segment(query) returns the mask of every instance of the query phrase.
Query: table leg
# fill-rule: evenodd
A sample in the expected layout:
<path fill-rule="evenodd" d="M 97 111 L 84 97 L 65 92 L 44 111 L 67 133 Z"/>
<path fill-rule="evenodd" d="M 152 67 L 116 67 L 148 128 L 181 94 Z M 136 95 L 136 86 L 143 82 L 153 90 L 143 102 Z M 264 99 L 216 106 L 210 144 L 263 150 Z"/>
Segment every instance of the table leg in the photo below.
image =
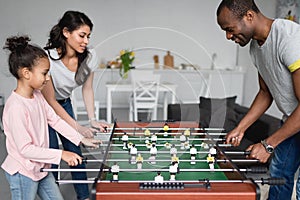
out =
<path fill-rule="evenodd" d="M 167 120 L 167 113 L 168 101 L 168 97 L 167 92 L 164 92 L 163 95 L 164 95 L 163 100 L 164 98 L 163 109 L 163 120 Z"/>
<path fill-rule="evenodd" d="M 106 113 L 107 117 L 106 118 L 108 119 L 106 119 L 108 123 L 111 123 L 111 119 L 112 115 L 111 111 L 112 107 L 112 103 L 111 90 L 109 89 L 107 89 L 107 100 Z"/>

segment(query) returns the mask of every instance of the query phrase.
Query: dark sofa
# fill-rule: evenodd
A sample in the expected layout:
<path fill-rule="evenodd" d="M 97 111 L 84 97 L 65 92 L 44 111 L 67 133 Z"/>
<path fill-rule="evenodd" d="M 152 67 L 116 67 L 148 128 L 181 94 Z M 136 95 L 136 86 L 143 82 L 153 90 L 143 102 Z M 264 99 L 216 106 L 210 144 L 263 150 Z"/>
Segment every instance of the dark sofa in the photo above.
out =
<path fill-rule="evenodd" d="M 239 122 L 245 115 L 248 111 L 248 108 L 235 103 L 236 96 L 222 99 L 200 97 L 200 104 L 197 103 L 193 104 L 168 104 L 168 120 L 185 121 L 198 121 L 201 127 L 208 128 L 224 128 L 226 133 L 230 131 L 237 126 Z M 244 150 L 250 145 L 259 142 L 273 133 L 280 127 L 280 119 L 271 116 L 267 114 L 263 114 L 254 124 L 248 128 L 242 141 L 240 146 L 235 149 Z"/>

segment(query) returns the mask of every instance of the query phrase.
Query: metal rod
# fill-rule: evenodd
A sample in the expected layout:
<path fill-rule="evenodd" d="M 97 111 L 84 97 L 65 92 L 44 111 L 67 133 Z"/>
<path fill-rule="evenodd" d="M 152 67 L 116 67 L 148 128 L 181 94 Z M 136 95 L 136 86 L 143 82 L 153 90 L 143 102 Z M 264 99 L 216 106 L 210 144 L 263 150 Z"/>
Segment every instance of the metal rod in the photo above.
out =
<path fill-rule="evenodd" d="M 216 141 L 224 141 L 224 139 L 220 138 L 189 138 L 189 141 L 213 141 L 211 140 Z M 178 138 L 157 138 L 157 141 L 163 141 L 168 140 L 173 141 L 177 141 L 180 139 Z M 146 140 L 146 138 L 130 138 L 131 141 L 142 140 Z M 117 141 L 115 140 L 119 141 L 121 139 L 119 138 L 112 138 L 112 140 Z"/>
<path fill-rule="evenodd" d="M 225 151 L 224 150 L 225 154 L 230 155 L 248 155 L 249 153 L 249 151 Z M 129 154 L 129 152 L 125 150 L 121 151 L 123 150 L 117 151 L 119 150 L 111 150 L 110 153 L 115 154 L 113 153 L 120 154 Z M 170 154 L 170 151 L 165 151 L 161 150 L 163 151 L 158 150 L 157 152 L 159 152 L 156 154 Z M 177 154 L 190 154 L 190 152 L 188 151 L 177 151 Z M 210 152 L 208 151 L 197 151 L 197 154 L 207 154 Z M 149 154 L 149 151 L 138 151 L 138 153 L 147 154 Z"/>
<path fill-rule="evenodd" d="M 83 156 L 92 155 L 96 155 L 103 154 L 103 152 L 99 151 L 95 152 L 92 152 L 82 153 Z M 248 155 L 247 153 L 242 151 L 232 152 L 228 151 L 228 154 L 235 154 L 244 155 Z M 112 153 L 121 153 L 128 154 L 128 152 L 126 151 L 109 151 Z M 109 146 L 118 147 L 123 147 L 123 144 L 112 144 Z M 219 146 L 224 147 L 231 147 L 231 144 L 226 144 L 220 145 L 219 143 Z M 170 151 L 160 151 L 158 150 L 159 153 L 170 153 Z M 139 147 L 141 146 L 145 146 L 145 144 L 135 144 L 135 146 Z M 199 154 L 203 154 L 208 153 L 208 151 L 200 151 Z M 162 147 L 165 145 L 163 144 L 156 144 L 157 147 Z M 139 153 L 149 153 L 149 151 L 139 151 Z M 182 151 L 177 151 L 178 155 L 179 154 L 185 153 Z M 197 147 L 201 146 L 201 144 L 195 144 L 195 147 Z M 102 147 L 108 146 L 106 144 L 102 144 Z M 180 146 L 180 144 L 176 144 L 175 146 Z"/>
<path fill-rule="evenodd" d="M 117 151 L 117 150 L 115 151 L 114 150 L 110 151 L 111 154 L 115 154 L 113 153 L 120 154 L 129 154 L 128 151 Z M 159 152 L 156 154 L 160 155 L 158 154 L 170 154 L 170 151 L 162 151 L 158 150 L 157 152 Z M 190 152 L 188 151 L 177 151 L 177 154 L 186 154 L 186 153 L 190 154 Z M 197 154 L 207 154 L 210 152 L 208 151 L 198 151 Z M 138 153 L 147 154 L 149 154 L 149 151 L 138 151 Z"/>
<path fill-rule="evenodd" d="M 223 136 L 227 135 L 227 133 L 221 132 L 208 132 L 210 133 L 206 132 L 202 133 L 191 132 L 190 135 L 195 136 L 193 135 L 198 136 L 203 136 L 207 135 L 218 136 Z M 166 133 L 155 133 L 155 135 L 166 135 L 164 134 L 173 135 L 182 135 L 182 133 L 180 132 L 168 132 Z M 144 132 L 126 132 L 127 135 L 132 135 L 143 136 L 144 134 Z M 96 135 L 109 135 L 112 133 L 104 133 L 100 132 L 102 133 L 96 133 Z M 124 132 L 117 132 L 115 133 L 113 134 L 115 135 L 124 135 Z"/>
<path fill-rule="evenodd" d="M 123 147 L 123 144 L 112 144 L 109 146 L 114 146 L 119 147 L 117 146 Z M 135 144 L 135 146 L 146 146 L 146 144 Z M 163 146 L 165 146 L 165 144 L 156 144 L 156 147 Z M 175 146 L 179 147 L 180 146 L 182 145 L 180 144 L 175 144 Z M 202 145 L 200 144 L 195 144 L 195 147 L 199 146 L 198 147 Z M 101 146 L 108 146 L 106 144 L 102 144 Z"/>
<path fill-rule="evenodd" d="M 246 162 L 250 163 L 255 162 L 255 163 L 260 161 L 259 160 L 253 159 L 232 159 L 232 162 Z M 180 159 L 179 162 L 207 162 L 207 160 L 205 159 L 198 159 L 194 160 L 186 159 Z M 151 160 L 147 159 L 142 160 L 145 162 L 170 162 L 173 160 L 169 159 L 163 159 L 165 160 L 159 159 Z M 129 158 L 127 159 L 108 159 L 105 161 L 110 162 L 129 162 Z M 91 160 L 85 160 L 85 162 L 103 162 L 103 160 L 98 159 L 95 159 Z M 225 163 L 230 161 L 226 159 L 225 159 L 217 159 L 216 162 L 220 162 Z"/>
<path fill-rule="evenodd" d="M 251 180 L 209 180 L 209 183 L 252 183 Z M 83 183 L 94 183 L 94 180 L 58 180 L 57 182 L 61 184 L 66 184 Z M 117 183 L 123 183 L 127 184 L 134 183 L 157 183 L 153 180 L 147 180 L 143 181 L 133 180 L 118 180 Z M 186 180 L 176 180 L 174 181 L 164 180 L 164 183 L 203 183 L 207 182 L 205 180 L 201 181 L 200 179 L 200 181 L 194 180 L 196 181 Z M 98 180 L 97 183 L 110 183 L 113 181 L 109 180 Z M 260 180 L 258 180 L 258 182 L 263 182 Z"/>
<path fill-rule="evenodd" d="M 229 169 L 180 169 L 180 172 L 236 172 L 239 170 L 235 169 L 227 168 Z M 41 169 L 42 172 L 99 172 L 99 169 Z M 165 172 L 169 172 L 169 169 L 163 168 L 159 168 L 161 169 L 120 169 L 120 172 L 137 172 L 135 173 L 144 172 L 158 172 L 156 171 Z M 240 169 L 240 171 L 246 172 L 250 170 L 248 169 Z M 110 169 L 103 169 L 104 172 L 110 172 Z"/>
<path fill-rule="evenodd" d="M 122 130 L 120 131 L 127 130 L 132 130 L 136 131 L 141 130 L 147 130 L 145 129 L 152 130 L 163 130 L 163 127 L 131 127 L 117 128 L 116 126 L 115 130 Z M 222 128 L 171 128 L 169 127 L 168 129 L 169 131 L 174 130 L 186 130 L 188 129 L 193 130 L 210 131 L 224 131 L 224 129 Z M 107 128 L 107 130 L 113 129 L 111 128 Z"/>

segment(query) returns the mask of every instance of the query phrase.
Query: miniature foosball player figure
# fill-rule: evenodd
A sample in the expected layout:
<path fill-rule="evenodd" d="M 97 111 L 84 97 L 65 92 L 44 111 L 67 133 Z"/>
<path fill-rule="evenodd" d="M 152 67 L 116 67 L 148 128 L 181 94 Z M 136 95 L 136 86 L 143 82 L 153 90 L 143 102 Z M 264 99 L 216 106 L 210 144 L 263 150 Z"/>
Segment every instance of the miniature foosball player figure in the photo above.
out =
<path fill-rule="evenodd" d="M 209 145 L 207 144 L 208 143 L 202 142 L 200 146 L 205 149 L 209 149 Z"/>
<path fill-rule="evenodd" d="M 113 172 L 113 181 L 118 181 L 118 174 L 120 170 L 120 168 L 118 164 L 116 163 L 118 162 L 114 162 L 114 165 L 112 165 L 110 170 L 111 172 L 112 174 Z"/>
<path fill-rule="evenodd" d="M 137 147 L 136 149 L 135 144 L 133 144 L 130 150 L 131 160 L 130 159 L 131 164 L 136 164 Z"/>
<path fill-rule="evenodd" d="M 217 153 L 217 151 L 215 147 L 211 147 L 209 150 L 209 154 L 211 154 L 211 156 L 216 157 Z"/>
<path fill-rule="evenodd" d="M 186 137 L 188 141 L 191 134 L 190 128 L 187 128 L 184 132 L 185 137 L 186 135 Z"/>
<path fill-rule="evenodd" d="M 190 149 L 191 161 L 192 166 L 193 165 L 196 164 L 195 159 L 196 161 L 197 150 L 198 149 L 196 149 L 194 144 L 193 143 Z"/>
<path fill-rule="evenodd" d="M 145 129 L 144 133 L 145 139 L 145 143 L 148 144 L 149 142 L 149 138 L 151 133 L 149 129 Z"/>
<path fill-rule="evenodd" d="M 128 142 L 127 146 L 130 152 L 131 147 L 132 149 L 133 143 L 132 142 Z"/>
<path fill-rule="evenodd" d="M 186 141 L 184 144 L 184 148 L 186 149 L 190 149 L 190 146 L 189 141 Z"/>
<path fill-rule="evenodd" d="M 157 141 L 157 137 L 156 133 L 153 133 L 151 137 L 151 143 L 156 143 Z"/>
<path fill-rule="evenodd" d="M 163 183 L 164 181 L 164 177 L 162 176 L 160 171 L 158 171 L 156 176 L 155 177 L 154 181 L 156 182 L 154 183 Z"/>
<path fill-rule="evenodd" d="M 214 157 L 209 153 L 207 157 L 207 162 L 209 165 L 210 170 L 213 171 L 214 170 L 215 158 L 216 157 Z"/>
<path fill-rule="evenodd" d="M 167 149 L 171 149 L 171 144 L 167 142 L 164 144 L 165 149 L 166 148 Z"/>
<path fill-rule="evenodd" d="M 181 149 L 185 149 L 185 143 L 187 140 L 186 141 L 186 137 L 183 132 L 180 137 Z"/>
<path fill-rule="evenodd" d="M 170 150 L 170 154 L 172 157 L 173 154 L 177 154 L 177 150 L 175 144 L 172 144 L 172 146 Z"/>
<path fill-rule="evenodd" d="M 150 155 L 149 159 L 151 164 L 156 164 L 156 161 L 155 161 L 157 153 L 157 149 L 155 144 L 153 143 L 151 148 L 150 149 Z"/>
<path fill-rule="evenodd" d="M 152 145 L 152 143 L 148 142 L 147 144 L 146 142 L 146 147 L 147 149 L 151 149 Z"/>
<path fill-rule="evenodd" d="M 137 167 L 137 169 L 142 169 L 143 157 L 142 158 L 141 153 L 139 153 L 136 159 Z"/>
<path fill-rule="evenodd" d="M 127 144 L 128 146 L 128 136 L 126 132 L 124 132 L 124 135 L 122 137 L 123 145 L 123 149 L 127 149 L 128 148 Z"/>
<path fill-rule="evenodd" d="M 177 168 L 179 164 L 179 158 L 175 155 L 177 154 L 173 154 L 171 158 L 171 163 L 174 163 L 176 166 Z"/>
<path fill-rule="evenodd" d="M 169 127 L 167 123 L 166 122 L 163 128 L 164 133 L 164 137 L 167 137 L 168 135 Z"/>
<path fill-rule="evenodd" d="M 169 168 L 170 176 L 170 181 L 175 181 L 176 179 L 176 175 L 178 172 L 178 165 L 175 164 L 177 163 L 172 162 Z"/>

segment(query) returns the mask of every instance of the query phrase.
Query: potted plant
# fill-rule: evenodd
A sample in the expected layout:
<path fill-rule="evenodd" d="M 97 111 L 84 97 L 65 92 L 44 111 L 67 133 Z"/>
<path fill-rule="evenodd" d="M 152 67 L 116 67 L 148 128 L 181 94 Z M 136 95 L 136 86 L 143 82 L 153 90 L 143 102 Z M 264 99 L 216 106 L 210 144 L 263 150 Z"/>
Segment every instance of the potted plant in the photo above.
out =
<path fill-rule="evenodd" d="M 117 58 L 118 62 L 120 65 L 120 76 L 124 79 L 128 78 L 128 71 L 133 67 L 132 64 L 133 60 L 134 62 L 135 57 L 135 53 L 133 51 L 127 50 L 121 50 L 120 53 L 119 57 Z"/>

